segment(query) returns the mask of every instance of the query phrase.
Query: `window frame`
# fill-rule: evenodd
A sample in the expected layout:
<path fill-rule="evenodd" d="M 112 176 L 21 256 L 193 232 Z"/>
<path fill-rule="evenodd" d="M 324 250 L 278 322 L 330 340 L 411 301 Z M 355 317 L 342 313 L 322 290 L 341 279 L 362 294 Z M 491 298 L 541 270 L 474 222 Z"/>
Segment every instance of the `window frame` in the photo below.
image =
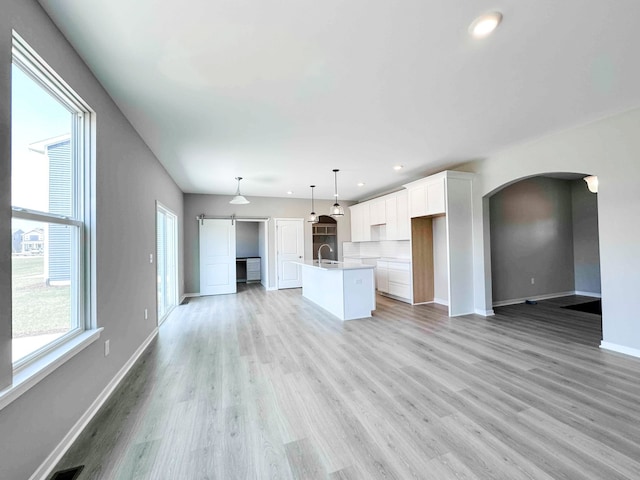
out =
<path fill-rule="evenodd" d="M 99 332 L 96 325 L 95 308 L 95 293 L 92 288 L 95 283 L 95 260 L 93 255 L 95 240 L 91 234 L 94 207 L 92 203 L 95 163 L 94 143 L 95 135 L 95 113 L 88 105 L 14 30 L 12 41 L 12 64 L 19 69 L 60 103 L 72 115 L 71 134 L 71 155 L 72 183 L 71 214 L 67 216 L 25 208 L 12 205 L 12 218 L 35 221 L 49 224 L 65 225 L 73 228 L 76 233 L 71 235 L 71 316 L 73 323 L 70 330 L 58 338 L 12 363 L 14 376 L 48 356 L 52 357 L 66 355 L 69 345 L 77 343 L 77 338 L 87 331 L 91 333 L 87 338 L 97 339 Z"/>

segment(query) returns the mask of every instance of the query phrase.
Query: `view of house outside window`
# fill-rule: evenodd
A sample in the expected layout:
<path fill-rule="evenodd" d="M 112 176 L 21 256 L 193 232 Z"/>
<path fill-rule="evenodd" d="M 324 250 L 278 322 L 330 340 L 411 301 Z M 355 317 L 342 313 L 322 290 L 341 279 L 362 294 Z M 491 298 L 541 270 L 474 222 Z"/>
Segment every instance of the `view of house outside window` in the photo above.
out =
<path fill-rule="evenodd" d="M 78 328 L 78 303 L 76 261 L 80 229 L 63 221 L 77 215 L 74 199 L 77 188 L 72 146 L 73 121 L 76 115 L 43 86 L 14 62 L 12 74 L 12 205 L 14 212 L 12 223 L 12 279 L 13 357 L 14 363 Z M 36 212 L 30 217 L 25 212 Z"/>

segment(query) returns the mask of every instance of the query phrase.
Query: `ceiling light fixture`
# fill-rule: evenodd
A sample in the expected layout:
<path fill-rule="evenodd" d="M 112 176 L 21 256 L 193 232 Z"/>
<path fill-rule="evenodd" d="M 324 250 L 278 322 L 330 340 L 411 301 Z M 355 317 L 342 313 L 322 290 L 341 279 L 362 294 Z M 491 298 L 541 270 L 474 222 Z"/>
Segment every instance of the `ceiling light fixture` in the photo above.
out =
<path fill-rule="evenodd" d="M 237 205 L 244 204 L 249 204 L 250 202 L 245 197 L 241 195 L 240 190 L 240 182 L 242 179 L 242 177 L 234 177 L 237 181 L 237 190 L 235 195 L 231 201 L 228 203 Z"/>
<path fill-rule="evenodd" d="M 484 38 L 490 35 L 498 26 L 502 20 L 502 14 L 499 12 L 491 12 L 482 15 L 476 18 L 469 27 L 469 33 L 475 38 Z"/>
<path fill-rule="evenodd" d="M 287 191 L 287 193 L 286 191 L 287 195 L 292 195 L 293 193 L 293 191 Z"/>
<path fill-rule="evenodd" d="M 318 223 L 318 217 L 316 213 L 315 214 L 314 199 L 314 191 L 315 185 L 310 186 L 311 190 L 312 210 L 308 217 L 308 222 L 313 223 Z"/>
<path fill-rule="evenodd" d="M 365 184 L 364 182 L 360 182 L 356 185 L 359 187 L 363 187 Z"/>
<path fill-rule="evenodd" d="M 330 210 L 330 217 L 337 217 L 344 216 L 344 211 L 343 207 L 339 204 L 337 199 L 338 197 L 337 179 L 337 175 L 338 169 L 334 169 L 334 181 L 335 191 L 336 203 L 334 203 Z"/>
<path fill-rule="evenodd" d="M 587 186 L 590 192 L 594 193 L 598 193 L 598 177 L 594 175 L 590 176 L 588 176 L 583 179 L 587 184 Z"/>
<path fill-rule="evenodd" d="M 392 168 L 397 171 L 398 171 L 402 169 L 403 167 L 403 165 L 396 165 Z"/>

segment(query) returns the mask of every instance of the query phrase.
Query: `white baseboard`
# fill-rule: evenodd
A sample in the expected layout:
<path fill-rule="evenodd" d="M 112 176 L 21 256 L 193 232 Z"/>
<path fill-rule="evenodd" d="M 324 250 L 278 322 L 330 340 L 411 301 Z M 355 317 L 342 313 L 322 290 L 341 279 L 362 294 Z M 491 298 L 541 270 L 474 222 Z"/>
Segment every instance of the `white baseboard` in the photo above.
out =
<path fill-rule="evenodd" d="M 434 298 L 433 303 L 439 304 L 445 306 L 449 306 L 449 302 L 446 300 L 442 299 Z"/>
<path fill-rule="evenodd" d="M 527 300 L 543 300 L 561 297 L 573 295 L 577 293 L 574 291 L 570 291 L 566 292 L 560 292 L 548 294 L 533 296 L 519 298 L 493 302 L 493 307 L 498 307 L 517 304 L 523 303 Z"/>
<path fill-rule="evenodd" d="M 597 298 L 601 298 L 601 293 L 590 292 L 582 291 L 575 291 L 575 295 L 585 296 L 590 297 Z"/>
<path fill-rule="evenodd" d="M 113 392 L 159 332 L 157 326 L 146 340 L 142 343 L 130 358 L 103 390 L 85 413 L 80 418 L 62 440 L 32 475 L 29 480 L 42 480 L 46 479 L 66 452 Z"/>
<path fill-rule="evenodd" d="M 601 341 L 599 348 L 612 351 L 640 358 L 640 349 L 637 349 L 621 345 L 615 344 L 609 342 Z"/>
<path fill-rule="evenodd" d="M 494 316 L 495 314 L 495 313 L 493 309 L 484 310 L 480 309 L 476 309 L 475 312 L 476 314 L 484 316 Z"/>

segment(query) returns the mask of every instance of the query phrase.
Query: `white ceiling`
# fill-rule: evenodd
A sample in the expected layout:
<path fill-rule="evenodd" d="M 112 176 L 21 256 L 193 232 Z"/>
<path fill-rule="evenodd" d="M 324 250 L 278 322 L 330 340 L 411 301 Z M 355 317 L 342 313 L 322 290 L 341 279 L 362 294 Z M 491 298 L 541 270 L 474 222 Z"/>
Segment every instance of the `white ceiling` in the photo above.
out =
<path fill-rule="evenodd" d="M 449 166 L 491 155 L 499 149 L 640 105 L 640 66 L 637 37 L 640 3 L 636 0 L 539 0 L 526 2 L 510 0 L 323 0 L 135 0 L 39 0 L 43 6 L 184 192 L 232 194 L 237 186 L 233 177 L 244 176 L 241 188 L 245 196 L 284 196 L 291 189 L 294 197 L 310 198 L 309 184 L 317 184 L 316 198 L 333 197 L 333 168 L 341 169 L 338 179 L 341 199 L 361 199 Z M 505 19 L 493 36 L 483 40 L 471 39 L 466 28 L 477 15 L 494 10 L 502 11 Z M 405 166 L 399 173 L 391 169 L 397 163 Z"/>

